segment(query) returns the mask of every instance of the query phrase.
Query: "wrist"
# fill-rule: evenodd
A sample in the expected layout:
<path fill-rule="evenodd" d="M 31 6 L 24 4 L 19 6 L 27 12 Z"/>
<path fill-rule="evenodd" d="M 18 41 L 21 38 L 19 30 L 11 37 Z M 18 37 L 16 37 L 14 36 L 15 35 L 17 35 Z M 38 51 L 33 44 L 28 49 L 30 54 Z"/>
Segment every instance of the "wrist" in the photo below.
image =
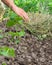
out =
<path fill-rule="evenodd" d="M 13 0 L 9 1 L 11 0 L 3 0 L 1 1 L 9 7 L 12 8 L 14 4 Z"/>
<path fill-rule="evenodd" d="M 12 4 L 11 7 L 11 8 L 15 13 L 19 8 L 14 4 Z"/>

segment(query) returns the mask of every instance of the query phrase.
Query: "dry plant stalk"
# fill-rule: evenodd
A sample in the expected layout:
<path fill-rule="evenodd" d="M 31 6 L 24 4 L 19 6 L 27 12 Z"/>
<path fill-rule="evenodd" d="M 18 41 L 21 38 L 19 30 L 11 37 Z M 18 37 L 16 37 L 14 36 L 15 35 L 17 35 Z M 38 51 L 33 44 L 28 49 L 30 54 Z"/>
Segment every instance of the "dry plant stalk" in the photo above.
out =
<path fill-rule="evenodd" d="M 26 23 L 24 23 L 24 27 L 30 31 L 33 35 L 37 35 L 38 37 L 39 34 L 44 35 L 42 34 L 52 35 L 52 15 L 47 14 L 35 13 L 28 13 L 29 15 L 30 21 Z"/>

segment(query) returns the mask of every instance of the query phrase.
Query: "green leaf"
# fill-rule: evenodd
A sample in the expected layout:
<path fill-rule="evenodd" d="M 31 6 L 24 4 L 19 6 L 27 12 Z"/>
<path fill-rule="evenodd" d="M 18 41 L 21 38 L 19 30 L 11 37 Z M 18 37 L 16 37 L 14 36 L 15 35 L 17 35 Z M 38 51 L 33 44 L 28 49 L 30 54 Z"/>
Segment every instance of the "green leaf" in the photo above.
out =
<path fill-rule="evenodd" d="M 16 40 L 15 43 L 18 44 L 19 44 L 20 40 Z"/>
<path fill-rule="evenodd" d="M 20 31 L 19 34 L 20 37 L 25 35 L 25 32 L 24 31 Z"/>
<path fill-rule="evenodd" d="M 2 64 L 3 65 L 7 65 L 4 61 Z"/>
<path fill-rule="evenodd" d="M 0 39 L 4 38 L 3 37 L 2 33 L 1 35 L 0 33 Z"/>
<path fill-rule="evenodd" d="M 2 64 L 3 65 L 7 65 L 4 61 Z"/>
<path fill-rule="evenodd" d="M 9 57 L 14 57 L 15 56 L 15 52 L 13 48 L 10 48 L 6 46 L 2 46 L 4 47 L 0 47 L 0 55 L 6 56 Z"/>
<path fill-rule="evenodd" d="M 4 31 L 0 30 L 0 34 L 1 33 Z"/>
<path fill-rule="evenodd" d="M 20 36 L 20 37 L 25 35 L 25 32 L 24 31 L 16 32 L 10 32 L 12 31 L 8 32 L 8 34 L 14 37 L 15 36 Z"/>
<path fill-rule="evenodd" d="M 9 32 L 8 33 L 8 34 L 14 37 L 16 34 L 17 33 L 11 31 Z"/>
<path fill-rule="evenodd" d="M 43 33 L 42 38 L 46 38 L 47 36 L 48 35 L 44 34 Z"/>
<path fill-rule="evenodd" d="M 50 6 L 52 7 L 52 2 L 50 2 L 49 5 Z"/>
<path fill-rule="evenodd" d="M 12 20 L 11 20 L 7 22 L 6 25 L 7 27 L 11 27 L 17 23 L 16 21 Z"/>

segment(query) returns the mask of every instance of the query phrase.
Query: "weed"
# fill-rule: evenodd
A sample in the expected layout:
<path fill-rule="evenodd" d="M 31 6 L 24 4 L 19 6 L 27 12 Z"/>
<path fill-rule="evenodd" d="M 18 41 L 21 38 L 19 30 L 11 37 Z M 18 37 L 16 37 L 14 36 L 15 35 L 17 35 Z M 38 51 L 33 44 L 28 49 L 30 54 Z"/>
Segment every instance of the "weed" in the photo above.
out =
<path fill-rule="evenodd" d="M 2 64 L 3 65 L 7 65 L 4 61 Z"/>
<path fill-rule="evenodd" d="M 8 46 L 2 46 L 4 47 L 0 47 L 0 55 L 2 55 L 8 57 L 15 57 L 15 52 L 13 48 L 9 48 Z"/>

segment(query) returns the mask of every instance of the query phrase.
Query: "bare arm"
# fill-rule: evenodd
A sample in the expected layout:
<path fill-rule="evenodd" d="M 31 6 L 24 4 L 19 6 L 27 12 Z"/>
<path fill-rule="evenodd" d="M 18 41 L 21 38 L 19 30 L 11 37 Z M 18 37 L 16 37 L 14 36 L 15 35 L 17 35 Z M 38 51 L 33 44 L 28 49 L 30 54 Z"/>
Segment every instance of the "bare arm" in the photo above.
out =
<path fill-rule="evenodd" d="M 29 19 L 27 13 L 22 9 L 18 7 L 14 4 L 13 0 L 2 0 L 3 2 L 4 3 L 12 9 L 16 14 L 20 16 L 26 21 L 30 20 Z"/>

